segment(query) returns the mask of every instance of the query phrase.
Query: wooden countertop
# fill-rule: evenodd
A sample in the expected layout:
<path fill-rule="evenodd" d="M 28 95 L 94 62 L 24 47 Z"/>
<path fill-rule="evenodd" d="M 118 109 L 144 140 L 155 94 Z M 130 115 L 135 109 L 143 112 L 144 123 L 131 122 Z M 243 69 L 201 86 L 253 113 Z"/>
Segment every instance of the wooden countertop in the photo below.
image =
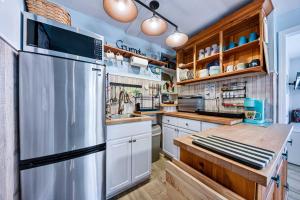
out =
<path fill-rule="evenodd" d="M 205 131 L 198 134 L 206 137 L 212 135 L 221 137 L 262 148 L 274 151 L 276 154 L 272 161 L 262 170 L 257 170 L 207 150 L 200 147 L 192 144 L 192 138 L 190 135 L 177 138 L 174 140 L 174 144 L 187 151 L 213 163 L 217 165 L 221 166 L 246 178 L 264 186 L 268 184 L 275 172 L 280 160 L 286 144 L 289 138 L 293 128 L 293 125 L 274 124 L 266 128 L 253 125 L 244 124 L 240 124 L 232 126 L 222 126 L 215 128 L 210 129 Z"/>
<path fill-rule="evenodd" d="M 147 115 L 162 114 L 166 112 L 162 110 L 157 110 L 159 111 L 134 111 L 134 113 L 142 115 Z"/>
<path fill-rule="evenodd" d="M 160 104 L 161 107 L 177 107 L 179 105 L 175 104 Z"/>
<path fill-rule="evenodd" d="M 149 121 L 154 120 L 154 118 L 149 116 L 141 115 L 137 114 L 136 113 L 137 117 L 129 118 L 112 119 L 106 119 L 106 125 L 113 125 L 117 124 L 130 123 L 134 122 Z"/>
<path fill-rule="evenodd" d="M 178 112 L 165 112 L 164 115 L 183 118 L 189 119 L 202 121 L 207 122 L 216 123 L 226 125 L 234 125 L 242 122 L 244 120 L 240 118 L 231 118 L 219 117 L 203 115 L 200 115 L 196 113 Z"/>

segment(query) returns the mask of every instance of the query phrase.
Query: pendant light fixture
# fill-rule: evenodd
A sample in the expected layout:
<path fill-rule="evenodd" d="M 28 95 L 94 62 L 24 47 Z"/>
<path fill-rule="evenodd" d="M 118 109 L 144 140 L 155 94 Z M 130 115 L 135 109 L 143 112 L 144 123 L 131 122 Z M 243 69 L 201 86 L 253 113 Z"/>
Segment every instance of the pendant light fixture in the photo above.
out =
<path fill-rule="evenodd" d="M 121 22 L 126 23 L 133 21 L 137 16 L 138 15 L 138 11 L 136 6 L 133 0 L 103 0 L 103 7 L 106 13 L 111 17 L 116 20 Z"/>
<path fill-rule="evenodd" d="M 175 32 L 168 36 L 166 40 L 166 44 L 171 47 L 174 48 L 179 47 L 185 44 L 188 40 L 188 36 L 186 34 L 179 32 L 178 33 L 177 27 L 175 31 Z"/>
<path fill-rule="evenodd" d="M 158 36 L 166 32 L 168 27 L 168 25 L 166 21 L 160 18 L 153 13 L 153 16 L 150 18 L 143 21 L 141 25 L 141 29 L 144 34 L 151 36 Z M 157 10 L 159 8 L 159 4 L 158 1 L 151 1 L 149 5 L 150 9 L 153 11 Z"/>
<path fill-rule="evenodd" d="M 178 31 L 178 26 L 157 12 L 156 11 L 159 6 L 159 2 L 155 0 L 152 0 L 149 5 L 149 6 L 144 3 L 140 0 L 103 0 L 103 7 L 106 13 L 111 17 L 116 20 L 121 22 L 126 23 L 133 21 L 137 17 L 138 13 L 137 6 L 136 8 L 135 2 L 144 7 L 153 13 L 152 17 L 143 21 L 141 25 L 141 29 L 144 34 L 151 36 L 158 36 L 166 32 L 168 27 L 168 23 L 175 27 L 175 32 L 174 32 L 166 38 L 166 44 L 173 48 L 179 47 L 185 44 L 188 40 L 188 36 L 185 34 Z"/>

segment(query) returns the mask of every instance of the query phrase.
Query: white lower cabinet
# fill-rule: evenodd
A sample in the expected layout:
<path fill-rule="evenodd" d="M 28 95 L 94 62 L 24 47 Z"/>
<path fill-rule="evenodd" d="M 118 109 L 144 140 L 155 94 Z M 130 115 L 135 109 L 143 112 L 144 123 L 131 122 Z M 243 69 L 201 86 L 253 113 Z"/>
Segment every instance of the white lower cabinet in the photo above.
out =
<path fill-rule="evenodd" d="M 151 155 L 151 151 L 149 151 L 149 148 L 151 148 L 151 134 L 145 134 L 133 137 L 132 148 L 132 182 L 134 183 L 150 175 L 151 163 L 152 156 Z"/>
<path fill-rule="evenodd" d="M 176 146 L 173 143 L 174 137 L 175 139 L 178 135 L 176 128 L 177 127 L 171 126 L 170 126 L 163 124 L 163 151 L 169 155 L 169 156 L 174 157 L 176 156 L 177 150 Z"/>
<path fill-rule="evenodd" d="M 128 126 L 125 130 L 122 128 L 115 125 L 107 128 L 107 134 L 113 134 L 115 137 L 108 136 L 108 138 L 114 138 L 107 141 L 106 173 L 106 194 L 107 198 L 110 198 L 125 190 L 150 177 L 151 171 L 151 154 L 152 138 L 150 130 L 151 130 L 151 121 L 148 122 L 150 123 L 144 124 L 146 132 L 139 132 L 134 126 L 132 127 Z M 117 138 L 117 133 L 118 131 L 121 138 Z"/>
<path fill-rule="evenodd" d="M 182 118 L 175 117 L 163 116 L 163 150 L 165 153 L 173 158 L 178 159 L 180 158 L 180 151 L 178 147 L 173 143 L 175 138 L 189 134 L 193 134 L 210 129 L 221 125 L 214 123 L 203 122 L 194 120 L 193 120 Z"/>
<path fill-rule="evenodd" d="M 131 181 L 131 146 L 132 146 L 130 142 L 131 141 L 131 137 L 125 137 L 127 138 L 118 139 L 110 141 L 107 142 L 107 182 L 107 194 L 111 194 L 121 189 L 130 185 Z"/>

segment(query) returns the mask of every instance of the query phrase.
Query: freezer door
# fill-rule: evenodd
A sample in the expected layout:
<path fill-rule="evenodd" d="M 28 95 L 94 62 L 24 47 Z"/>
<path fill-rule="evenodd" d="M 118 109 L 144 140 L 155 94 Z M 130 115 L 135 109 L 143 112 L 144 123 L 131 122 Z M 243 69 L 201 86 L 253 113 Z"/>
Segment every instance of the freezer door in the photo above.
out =
<path fill-rule="evenodd" d="M 19 87 L 20 99 L 20 156 L 21 160 L 50 155 L 83 148 L 105 143 L 105 112 L 104 105 L 105 94 L 104 90 L 105 80 L 105 70 L 103 66 L 83 62 L 30 53 L 20 52 L 20 59 Z"/>
<path fill-rule="evenodd" d="M 100 151 L 100 152 L 77 158 L 65 161 L 21 171 L 21 199 L 24 200 L 100 200 L 105 199 L 105 151 Z"/>

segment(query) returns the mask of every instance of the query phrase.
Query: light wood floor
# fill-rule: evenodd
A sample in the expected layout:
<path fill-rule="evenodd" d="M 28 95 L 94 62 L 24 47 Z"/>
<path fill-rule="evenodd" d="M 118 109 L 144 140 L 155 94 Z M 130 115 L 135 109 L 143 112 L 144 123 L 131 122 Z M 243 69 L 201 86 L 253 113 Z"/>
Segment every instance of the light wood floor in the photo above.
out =
<path fill-rule="evenodd" d="M 300 200 L 300 166 L 295 165 L 291 164 L 289 164 L 288 167 L 288 181 L 290 190 L 289 191 L 288 196 L 288 200 Z"/>
<path fill-rule="evenodd" d="M 152 164 L 152 171 L 150 181 L 147 182 L 136 187 L 131 190 L 116 197 L 115 199 L 126 200 L 168 200 L 167 192 L 166 190 L 165 169 L 165 162 L 167 159 L 162 155 L 161 155 L 159 160 L 153 163 Z"/>
<path fill-rule="evenodd" d="M 167 160 L 162 154 L 160 160 L 152 164 L 152 172 L 150 181 L 147 182 L 136 187 L 131 190 L 116 197 L 115 199 L 126 200 L 168 200 L 166 189 L 165 170 L 165 161 Z M 288 181 L 290 188 L 288 195 L 288 200 L 300 200 L 300 166 L 289 164 L 288 167 Z"/>

